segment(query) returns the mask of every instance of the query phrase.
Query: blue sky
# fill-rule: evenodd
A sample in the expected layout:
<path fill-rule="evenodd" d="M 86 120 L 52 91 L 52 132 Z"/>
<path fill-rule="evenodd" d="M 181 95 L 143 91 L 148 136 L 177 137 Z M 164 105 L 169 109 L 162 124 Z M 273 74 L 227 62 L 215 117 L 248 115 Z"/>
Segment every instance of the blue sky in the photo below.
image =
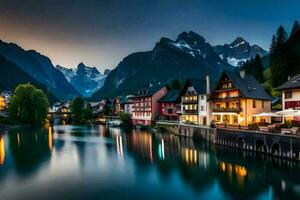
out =
<path fill-rule="evenodd" d="M 28 49 L 35 49 L 50 57 L 54 63 L 69 67 L 74 67 L 81 61 L 91 66 L 95 66 L 102 70 L 106 68 L 113 68 L 127 55 L 134 52 L 151 50 L 161 37 L 168 37 L 174 40 L 180 32 L 192 30 L 205 37 L 210 44 L 218 44 L 229 43 L 239 36 L 268 50 L 272 35 L 281 23 L 289 30 L 295 20 L 300 20 L 300 1 L 294 0 L 218 0 L 144 0 L 129 0 L 125 1 L 107 0 L 87 0 L 83 1 L 75 0 L 45 0 L 41 1 L 33 0 L 0 0 L 0 40 L 15 42 Z"/>

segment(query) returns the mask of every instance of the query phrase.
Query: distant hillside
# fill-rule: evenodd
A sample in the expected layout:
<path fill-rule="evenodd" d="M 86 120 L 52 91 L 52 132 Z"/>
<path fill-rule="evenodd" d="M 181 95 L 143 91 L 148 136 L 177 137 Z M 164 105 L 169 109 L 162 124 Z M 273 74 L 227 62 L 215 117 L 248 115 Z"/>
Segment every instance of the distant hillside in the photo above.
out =
<path fill-rule="evenodd" d="M 212 79 L 217 79 L 224 68 L 228 68 L 232 67 L 222 60 L 210 44 L 206 42 L 204 38 L 196 33 L 192 32 L 182 32 L 175 41 L 167 38 L 162 38 L 155 46 L 153 50 L 145 52 L 140 52 L 134 53 L 124 58 L 114 70 L 112 70 L 106 79 L 103 87 L 92 96 L 93 101 L 106 97 L 111 97 L 118 95 L 132 94 L 142 87 L 147 87 L 154 85 L 163 84 L 175 78 L 181 80 L 190 77 L 200 78 L 209 73 Z"/>
<path fill-rule="evenodd" d="M 79 96 L 80 95 L 69 83 L 61 72 L 55 68 L 49 58 L 35 51 L 31 50 L 27 51 L 17 45 L 13 43 L 7 43 L 0 40 L 0 54 L 4 56 L 8 60 L 16 64 L 28 74 L 34 78 L 34 79 L 43 84 L 56 96 L 61 99 L 70 99 L 75 96 Z"/>
<path fill-rule="evenodd" d="M 51 103 L 55 101 L 57 101 L 57 99 L 54 95 L 49 92 L 47 92 L 46 86 L 45 86 L 37 81 L 31 76 L 29 75 L 19 67 L 15 64 L 9 61 L 4 57 L 0 54 L 0 91 L 5 91 L 3 90 L 12 91 L 16 88 L 17 85 L 26 83 L 30 83 L 37 87 L 38 88 L 42 89 L 48 96 L 49 100 Z"/>

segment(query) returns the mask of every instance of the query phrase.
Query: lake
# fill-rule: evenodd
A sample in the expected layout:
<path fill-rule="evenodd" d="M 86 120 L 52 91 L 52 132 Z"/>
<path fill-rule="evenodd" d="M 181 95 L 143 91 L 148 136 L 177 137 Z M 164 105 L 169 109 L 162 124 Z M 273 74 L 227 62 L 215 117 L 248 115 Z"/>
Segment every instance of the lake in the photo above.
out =
<path fill-rule="evenodd" d="M 125 130 L 118 128 L 107 128 L 103 126 L 67 126 L 60 126 L 37 128 L 20 128 L 0 133 L 0 199 L 131 199 L 231 199 L 300 199 L 300 166 L 299 162 L 275 158 L 252 152 L 241 151 L 233 148 L 211 145 L 207 142 L 188 138 L 182 138 L 166 133 L 158 133 L 154 134 L 146 131 L 134 130 Z"/>

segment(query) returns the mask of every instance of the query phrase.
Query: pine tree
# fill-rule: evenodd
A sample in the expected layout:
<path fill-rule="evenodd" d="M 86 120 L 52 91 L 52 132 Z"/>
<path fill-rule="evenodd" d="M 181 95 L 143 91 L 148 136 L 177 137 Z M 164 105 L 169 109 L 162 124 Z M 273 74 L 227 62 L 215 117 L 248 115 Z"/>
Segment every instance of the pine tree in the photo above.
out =
<path fill-rule="evenodd" d="M 274 87 L 278 87 L 286 81 L 289 74 L 288 63 L 288 53 L 286 49 L 287 34 L 283 26 L 282 25 L 277 29 L 276 38 L 276 43 L 275 47 L 271 53 L 269 58 L 270 60 L 270 66 L 271 70 L 272 78 L 271 82 Z"/>
<path fill-rule="evenodd" d="M 264 81 L 263 72 L 263 66 L 262 62 L 261 57 L 257 54 L 254 59 L 253 61 L 252 68 L 252 74 L 256 79 L 257 80 L 261 83 Z"/>
<path fill-rule="evenodd" d="M 276 38 L 274 34 L 272 37 L 270 48 L 269 51 L 271 53 L 273 53 L 276 47 Z"/>
<path fill-rule="evenodd" d="M 300 32 L 300 25 L 298 21 L 296 21 L 298 20 L 294 21 L 293 27 L 290 35 L 290 38 L 294 36 L 295 36 L 295 35 L 299 30 Z"/>
<path fill-rule="evenodd" d="M 285 43 L 287 39 L 287 34 L 283 26 L 281 24 L 280 26 L 277 30 L 276 37 L 276 41 L 277 45 L 280 45 Z"/>

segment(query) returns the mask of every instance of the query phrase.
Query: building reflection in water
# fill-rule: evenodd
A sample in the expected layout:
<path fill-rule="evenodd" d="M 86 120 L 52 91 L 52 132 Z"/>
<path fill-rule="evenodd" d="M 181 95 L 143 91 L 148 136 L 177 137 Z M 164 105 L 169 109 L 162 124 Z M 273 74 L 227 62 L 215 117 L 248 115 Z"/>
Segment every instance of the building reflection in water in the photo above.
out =
<path fill-rule="evenodd" d="M 116 143 L 117 153 L 119 157 L 124 158 L 123 144 L 122 141 L 123 143 L 122 137 L 121 135 L 117 135 L 116 138 Z"/>
<path fill-rule="evenodd" d="M 5 140 L 3 135 L 0 135 L 0 165 L 3 165 L 5 160 L 5 141 L 3 140 Z"/>
<path fill-rule="evenodd" d="M 53 145 L 52 136 L 52 128 L 53 127 L 49 126 L 48 131 L 48 145 L 50 150 L 52 150 Z"/>
<path fill-rule="evenodd" d="M 165 140 L 161 139 L 161 142 L 158 147 L 158 154 L 160 159 L 163 160 L 165 159 L 165 148 L 164 141 Z"/>
<path fill-rule="evenodd" d="M 245 167 L 240 165 L 228 163 L 223 162 L 219 162 L 219 167 L 222 173 L 226 175 L 226 176 L 231 182 L 235 182 L 236 180 L 237 185 L 240 189 L 244 189 L 245 182 L 248 175 L 248 169 Z"/>
<path fill-rule="evenodd" d="M 147 132 L 142 132 L 144 131 L 139 132 L 135 130 L 133 130 L 132 133 L 126 135 L 128 141 L 127 146 L 129 150 L 130 151 L 136 155 L 141 159 L 143 160 L 147 160 L 153 162 L 153 149 L 152 144 L 153 146 L 152 139 L 152 135 Z"/>

